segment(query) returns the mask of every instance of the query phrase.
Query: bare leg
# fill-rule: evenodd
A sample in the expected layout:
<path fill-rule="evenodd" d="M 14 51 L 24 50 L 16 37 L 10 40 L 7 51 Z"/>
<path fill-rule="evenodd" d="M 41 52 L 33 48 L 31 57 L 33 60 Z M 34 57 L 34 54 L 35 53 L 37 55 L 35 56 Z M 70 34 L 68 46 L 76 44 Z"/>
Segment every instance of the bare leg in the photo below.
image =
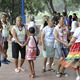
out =
<path fill-rule="evenodd" d="M 62 60 L 64 60 L 64 57 L 61 57 L 58 62 L 57 68 L 57 72 L 61 71 L 60 70 Z"/>
<path fill-rule="evenodd" d="M 53 62 L 53 58 L 50 58 L 49 61 L 49 69 L 51 69 L 51 66 Z"/>
<path fill-rule="evenodd" d="M 30 72 L 31 72 L 31 75 L 33 75 L 32 67 L 31 62 L 33 61 L 29 60 L 28 60 Z"/>
<path fill-rule="evenodd" d="M 76 69 L 76 73 L 78 77 L 79 75 L 79 69 Z"/>
<path fill-rule="evenodd" d="M 44 58 L 43 69 L 46 69 L 46 66 L 47 58 Z"/>
<path fill-rule="evenodd" d="M 63 67 L 61 71 L 61 73 L 65 74 L 64 73 L 65 67 Z"/>
<path fill-rule="evenodd" d="M 34 67 L 34 62 L 32 60 L 32 71 L 35 72 Z"/>
<path fill-rule="evenodd" d="M 21 59 L 20 66 L 21 68 L 23 64 L 25 60 L 25 59 Z"/>
<path fill-rule="evenodd" d="M 14 59 L 15 67 L 16 68 L 18 68 L 18 59 Z"/>

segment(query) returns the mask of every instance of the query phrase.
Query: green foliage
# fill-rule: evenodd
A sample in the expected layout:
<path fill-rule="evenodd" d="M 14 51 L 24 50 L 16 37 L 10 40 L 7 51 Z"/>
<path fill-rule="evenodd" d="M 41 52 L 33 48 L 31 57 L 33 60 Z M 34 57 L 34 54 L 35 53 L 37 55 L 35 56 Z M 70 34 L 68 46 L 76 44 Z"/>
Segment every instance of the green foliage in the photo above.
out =
<path fill-rule="evenodd" d="M 36 15 L 40 12 L 44 11 L 45 7 L 45 4 L 41 1 L 43 0 L 24 0 L 25 4 L 25 9 L 27 12 L 27 13 L 31 14 L 35 14 Z"/>
<path fill-rule="evenodd" d="M 73 6 L 77 8 L 80 6 L 80 0 L 67 0 L 68 4 L 68 6 Z"/>
<path fill-rule="evenodd" d="M 8 18 L 11 19 L 12 18 L 11 22 L 12 21 L 11 25 L 12 24 L 13 24 L 15 20 L 16 17 L 21 15 L 21 0 L 0 0 L 0 9 L 2 12 L 6 12 L 8 14 Z M 33 14 L 37 15 L 38 13 L 43 11 L 45 8 L 45 4 L 41 1 L 43 0 L 24 0 L 24 7 L 25 13 L 29 14 Z"/>

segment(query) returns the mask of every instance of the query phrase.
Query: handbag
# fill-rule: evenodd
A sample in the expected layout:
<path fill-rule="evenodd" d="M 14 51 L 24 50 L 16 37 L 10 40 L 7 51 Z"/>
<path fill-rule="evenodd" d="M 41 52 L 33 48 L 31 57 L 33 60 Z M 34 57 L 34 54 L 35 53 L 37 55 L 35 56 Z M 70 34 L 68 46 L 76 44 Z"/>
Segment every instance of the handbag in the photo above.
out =
<path fill-rule="evenodd" d="M 33 36 L 36 46 L 37 51 L 36 56 L 39 56 L 40 54 L 39 48 L 38 48 L 36 40 L 34 36 Z"/>

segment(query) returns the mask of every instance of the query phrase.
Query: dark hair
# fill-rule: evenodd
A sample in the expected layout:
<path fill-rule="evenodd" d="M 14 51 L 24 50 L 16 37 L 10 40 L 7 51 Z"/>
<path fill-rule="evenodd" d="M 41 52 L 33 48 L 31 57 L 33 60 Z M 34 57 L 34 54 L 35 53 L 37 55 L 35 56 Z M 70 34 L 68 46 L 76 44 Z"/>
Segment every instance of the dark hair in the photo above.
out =
<path fill-rule="evenodd" d="M 60 17 L 60 13 L 56 13 L 59 15 Z"/>
<path fill-rule="evenodd" d="M 72 19 L 72 15 L 71 16 L 70 14 L 69 19 Z"/>
<path fill-rule="evenodd" d="M 76 13 L 74 13 L 72 14 L 76 16 Z"/>
<path fill-rule="evenodd" d="M 47 21 L 44 22 L 44 27 L 43 28 L 48 25 Z"/>
<path fill-rule="evenodd" d="M 73 18 L 73 21 L 76 21 L 76 18 Z"/>
<path fill-rule="evenodd" d="M 29 30 L 30 33 L 34 34 L 35 32 L 35 28 L 34 27 L 30 27 Z"/>
<path fill-rule="evenodd" d="M 67 16 L 67 13 L 66 12 L 62 12 L 63 16 Z"/>
<path fill-rule="evenodd" d="M 62 14 L 58 19 L 59 21 L 61 18 L 62 16 L 63 18 Z"/>
<path fill-rule="evenodd" d="M 1 25 L 1 21 L 0 19 L 0 23 Z"/>
<path fill-rule="evenodd" d="M 55 14 L 58 12 L 54 11 L 54 15 Z"/>

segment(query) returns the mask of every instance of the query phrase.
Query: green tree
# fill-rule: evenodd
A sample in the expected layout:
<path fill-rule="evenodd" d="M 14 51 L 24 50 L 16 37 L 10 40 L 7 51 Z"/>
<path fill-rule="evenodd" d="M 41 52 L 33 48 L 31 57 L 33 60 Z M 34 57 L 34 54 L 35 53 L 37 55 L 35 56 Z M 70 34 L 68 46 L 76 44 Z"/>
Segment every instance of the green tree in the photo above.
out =
<path fill-rule="evenodd" d="M 15 23 L 15 19 L 16 17 L 21 15 L 21 0 L 0 0 L 0 9 L 2 12 L 6 12 L 8 14 L 8 18 L 9 18 L 11 24 L 14 24 Z M 35 14 L 36 15 L 40 12 L 44 11 L 45 7 L 44 3 L 41 3 L 42 0 L 24 0 L 24 7 L 25 13 L 30 14 Z"/>
<path fill-rule="evenodd" d="M 77 8 L 79 8 L 80 4 L 80 0 L 67 0 L 68 4 L 68 6 L 73 6 Z"/>

